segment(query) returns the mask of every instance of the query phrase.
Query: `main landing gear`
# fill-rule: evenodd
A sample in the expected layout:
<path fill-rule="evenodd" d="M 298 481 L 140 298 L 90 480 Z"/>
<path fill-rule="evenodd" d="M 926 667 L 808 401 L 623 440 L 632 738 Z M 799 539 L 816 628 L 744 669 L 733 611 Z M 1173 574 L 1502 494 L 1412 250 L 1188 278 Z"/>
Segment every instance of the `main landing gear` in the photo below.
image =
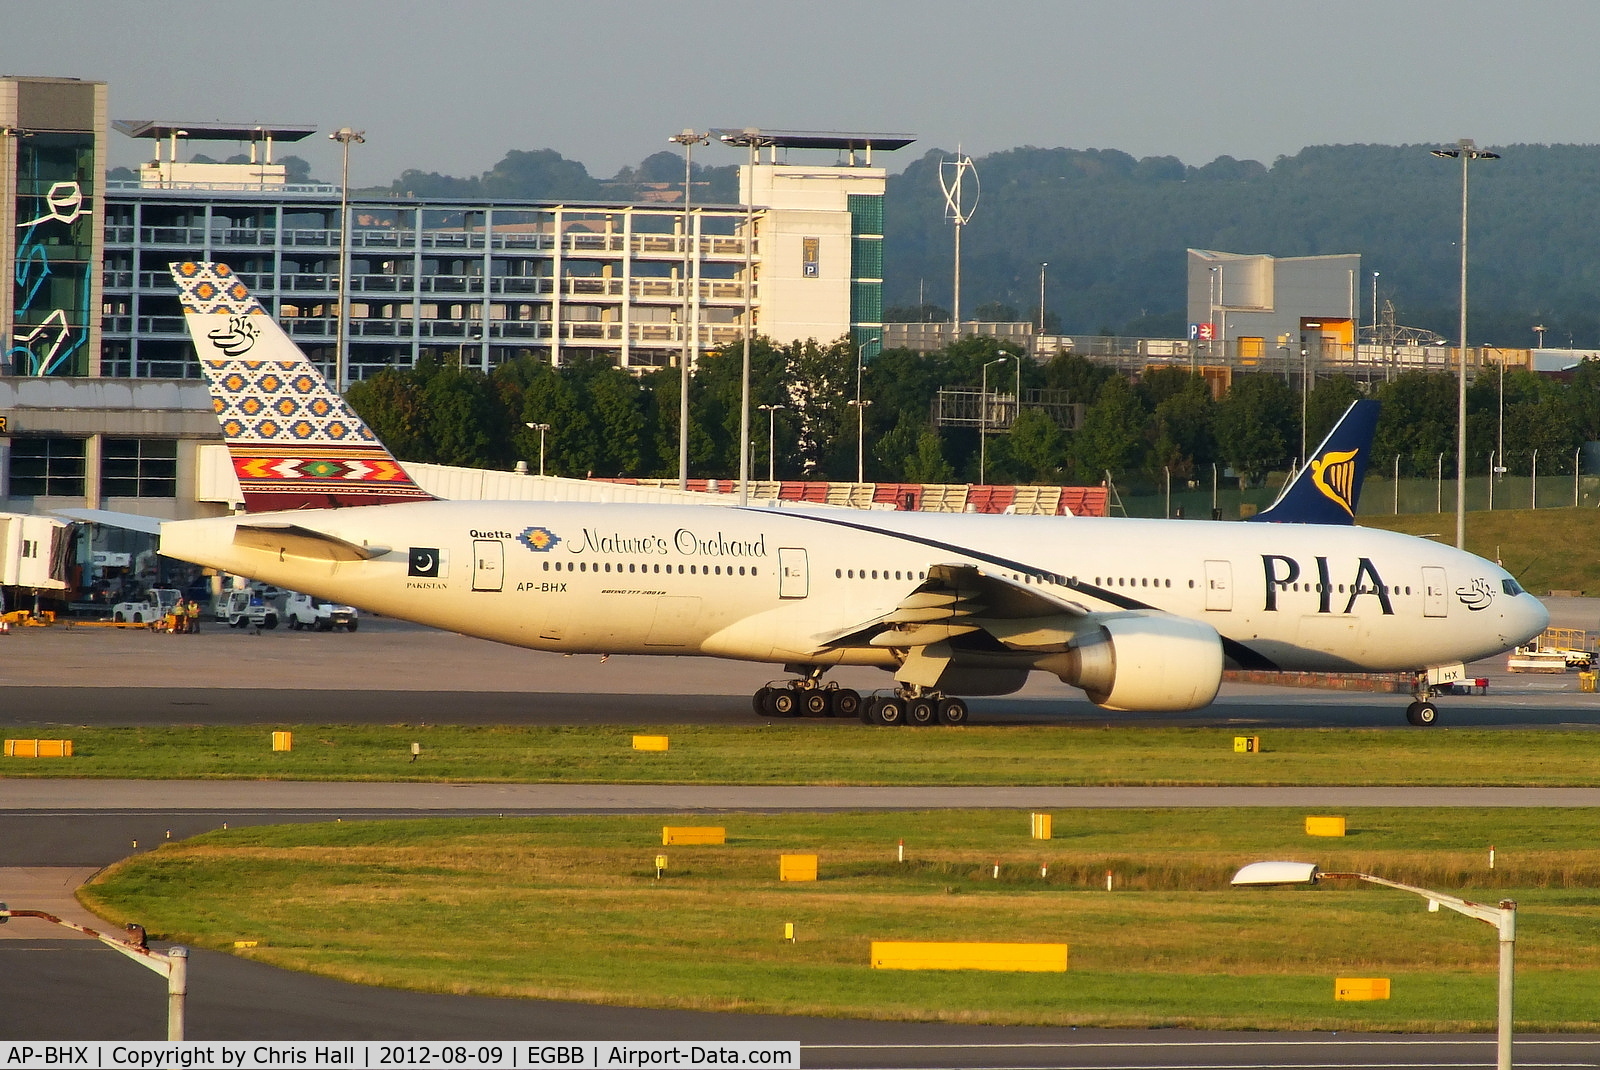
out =
<path fill-rule="evenodd" d="M 956 726 L 966 724 L 969 716 L 968 707 L 963 700 L 936 692 L 917 689 L 902 689 L 894 692 L 869 696 L 862 706 L 861 717 L 865 723 L 882 726 L 907 725 L 922 727 L 936 724 Z"/>
<path fill-rule="evenodd" d="M 790 681 L 785 685 L 763 687 L 754 694 L 752 702 L 755 713 L 759 716 L 788 717 L 803 716 L 824 717 L 857 717 L 862 709 L 862 697 L 854 690 L 839 687 L 836 683 L 822 684 L 819 669 L 804 678 Z"/>
<path fill-rule="evenodd" d="M 918 726 L 967 724 L 969 709 L 963 700 L 934 691 L 910 687 L 870 695 L 865 699 L 857 692 L 834 683 L 824 684 L 821 679 L 824 667 L 806 669 L 807 675 L 783 684 L 764 686 L 753 695 L 752 706 L 758 716 L 783 717 L 859 717 L 864 723 L 880 726 L 912 725 Z"/>

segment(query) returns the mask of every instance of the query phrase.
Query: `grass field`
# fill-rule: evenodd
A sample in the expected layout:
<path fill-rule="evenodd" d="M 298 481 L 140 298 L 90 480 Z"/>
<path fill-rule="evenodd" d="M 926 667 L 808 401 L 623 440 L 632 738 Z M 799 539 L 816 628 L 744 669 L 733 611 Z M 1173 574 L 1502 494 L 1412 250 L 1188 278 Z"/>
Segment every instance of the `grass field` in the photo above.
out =
<path fill-rule="evenodd" d="M 1467 514 L 1467 550 L 1490 560 L 1499 560 L 1527 590 L 1541 596 L 1552 590 L 1572 590 L 1600 594 L 1600 555 L 1594 551 L 1600 544 L 1600 508 L 1569 508 L 1478 511 Z M 1455 514 L 1361 515 L 1359 524 L 1417 535 L 1438 535 L 1443 542 L 1454 545 Z"/>
<path fill-rule="evenodd" d="M 488 782 L 923 785 L 1281 785 L 1285 784 L 1587 786 L 1597 782 L 1596 743 L 1588 733 L 1470 730 L 1296 729 L 1262 733 L 1264 753 L 1243 756 L 1233 751 L 1234 730 L 1064 725 L 924 730 L 780 721 L 768 725 L 619 727 L 283 725 L 293 733 L 293 751 L 272 752 L 270 727 L 71 728 L 54 730 L 74 739 L 71 759 L 0 759 L 6 777 L 171 778 Z M 632 751 L 633 731 L 669 735 L 671 749 L 664 753 Z M 420 760 L 411 762 L 411 743 L 422 745 Z"/>
<path fill-rule="evenodd" d="M 718 816 L 729 832 L 726 847 L 660 847 L 662 823 L 706 823 L 704 816 L 446 820 L 236 829 L 169 845 L 111 867 L 80 893 L 90 907 L 113 921 L 137 920 L 162 937 L 217 949 L 257 940 L 248 957 L 347 980 L 428 990 L 687 1008 L 949 1021 L 1132 1026 L 1459 1031 L 1493 1028 L 1497 964 L 1494 929 L 1447 911 L 1430 915 L 1420 898 L 1363 885 L 1274 890 L 1227 888 L 1235 867 L 1262 858 L 1288 858 L 1371 872 L 1486 901 L 1518 899 L 1517 1020 L 1519 1031 L 1600 1029 L 1600 857 L 1588 812 L 1352 810 L 1345 840 L 1306 838 L 1299 809 L 1057 812 L 1054 840 L 1029 840 L 1026 812 Z M 1068 942 L 1071 968 L 1064 974 L 874 971 L 867 966 L 873 939 Z M 1333 1002 L 1335 976 L 1392 977 L 1394 998 L 1376 1003 Z M 821 880 L 807 885 L 777 882 L 779 853 L 818 853 Z M 653 858 L 668 855 L 666 879 L 655 880 Z M 1497 870 L 1487 870 L 1487 844 L 1497 845 Z M 781 940 L 785 922 L 797 925 L 796 943 Z M 896 841 L 905 840 L 908 861 L 896 863 Z"/>

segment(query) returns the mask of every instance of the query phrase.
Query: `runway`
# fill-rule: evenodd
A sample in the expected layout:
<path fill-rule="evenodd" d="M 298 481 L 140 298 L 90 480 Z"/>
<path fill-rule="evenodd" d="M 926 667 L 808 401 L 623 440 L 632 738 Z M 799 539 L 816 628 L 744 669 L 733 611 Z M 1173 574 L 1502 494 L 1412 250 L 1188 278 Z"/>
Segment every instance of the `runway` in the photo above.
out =
<path fill-rule="evenodd" d="M 560 658 L 379 620 L 354 635 L 278 632 L 258 636 L 215 628 L 192 638 L 84 630 L 16 633 L 0 640 L 4 730 L 59 725 L 358 723 L 581 724 L 754 723 L 748 693 L 776 675 L 770 667 L 674 658 Z M 806 1067 L 1270 1067 L 1485 1066 L 1493 1063 L 1493 1038 L 1036 1029 L 695 1013 L 441 995 L 368 988 L 278 970 L 220 953 L 193 952 L 188 1035 L 196 1039 L 551 1039 L 801 1040 Z M 0 780 L 0 897 L 15 906 L 71 912 L 91 924 L 69 892 L 97 868 L 128 854 L 224 824 L 446 815 L 972 807 L 1049 808 L 1132 806 L 1600 806 L 1600 788 L 822 788 L 726 788 L 680 785 L 446 785 Z M 0 1040 L 161 1039 L 165 995 L 156 976 L 85 938 L 60 939 L 61 929 L 20 920 L 0 928 Z M 1052 681 L 1040 680 L 1011 697 L 975 700 L 973 723 L 1202 724 L 1224 726 L 1371 726 L 1404 731 L 1403 696 L 1329 693 L 1230 685 L 1214 707 L 1180 718 L 1109 715 Z M 1490 667 L 1490 695 L 1444 699 L 1442 723 L 1512 729 L 1589 731 L 1600 727 L 1600 701 L 1577 694 L 1575 678 L 1516 678 Z M 1600 1066 L 1600 1036 L 1519 1038 L 1520 1066 Z M 840 682 L 866 690 L 887 682 L 875 670 L 844 670 Z M 860 728 L 852 722 L 808 721 L 817 731 Z"/>

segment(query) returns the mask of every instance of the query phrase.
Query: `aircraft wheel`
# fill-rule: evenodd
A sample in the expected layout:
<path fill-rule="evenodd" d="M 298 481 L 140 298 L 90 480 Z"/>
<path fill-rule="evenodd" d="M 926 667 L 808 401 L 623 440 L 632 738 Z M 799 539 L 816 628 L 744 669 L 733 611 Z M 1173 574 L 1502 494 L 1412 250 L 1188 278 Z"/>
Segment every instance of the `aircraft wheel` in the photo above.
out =
<path fill-rule="evenodd" d="M 1432 703 L 1424 701 L 1416 701 L 1409 706 L 1406 712 L 1408 723 L 1419 726 L 1431 726 L 1436 723 L 1438 715 L 1437 707 Z"/>
<path fill-rule="evenodd" d="M 770 690 L 765 702 L 766 710 L 770 715 L 780 717 L 796 717 L 799 712 L 799 698 L 794 690 L 786 688 Z"/>
<path fill-rule="evenodd" d="M 882 700 L 877 696 L 870 695 L 861 702 L 858 717 L 864 724 L 873 725 L 878 724 L 876 717 L 877 704 Z"/>
<path fill-rule="evenodd" d="M 831 692 L 832 716 L 851 718 L 859 716 L 862 710 L 862 701 L 860 695 L 852 689 L 842 688 Z"/>
<path fill-rule="evenodd" d="M 802 692 L 801 707 L 806 716 L 816 716 L 825 717 L 830 715 L 830 704 L 827 692 L 817 689 Z"/>
<path fill-rule="evenodd" d="M 938 703 L 938 718 L 941 725 L 956 726 L 967 724 L 969 713 L 967 705 L 960 698 L 945 698 Z"/>
<path fill-rule="evenodd" d="M 905 703 L 906 723 L 911 726 L 924 727 L 934 724 L 937 720 L 937 701 L 930 697 L 912 698 Z"/>
<path fill-rule="evenodd" d="M 757 716 L 766 716 L 769 712 L 766 704 L 772 688 L 764 686 L 756 691 L 752 697 L 752 704 L 754 712 Z"/>
<path fill-rule="evenodd" d="M 871 723 L 881 726 L 897 726 L 905 723 L 906 715 L 906 707 L 903 701 L 895 697 L 890 696 L 878 699 Z"/>

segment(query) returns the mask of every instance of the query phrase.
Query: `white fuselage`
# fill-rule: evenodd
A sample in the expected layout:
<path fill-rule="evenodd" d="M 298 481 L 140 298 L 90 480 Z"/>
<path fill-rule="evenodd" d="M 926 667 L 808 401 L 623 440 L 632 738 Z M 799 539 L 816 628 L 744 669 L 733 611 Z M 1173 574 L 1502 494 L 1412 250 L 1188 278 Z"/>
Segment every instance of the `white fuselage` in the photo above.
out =
<path fill-rule="evenodd" d="M 430 501 L 163 523 L 161 553 L 391 616 L 528 648 L 575 653 L 696 654 L 774 663 L 897 665 L 893 651 L 868 645 L 833 647 L 825 643 L 892 612 L 937 564 L 967 564 L 1094 613 L 1144 607 L 1206 622 L 1223 637 L 1225 655 L 1238 666 L 1300 670 L 1407 671 L 1490 656 L 1537 635 L 1549 619 L 1543 606 L 1493 563 L 1438 543 L 1373 529 L 1306 525 L 585 503 Z M 369 560 L 331 560 L 234 545 L 236 524 L 290 524 L 369 549 Z"/>

